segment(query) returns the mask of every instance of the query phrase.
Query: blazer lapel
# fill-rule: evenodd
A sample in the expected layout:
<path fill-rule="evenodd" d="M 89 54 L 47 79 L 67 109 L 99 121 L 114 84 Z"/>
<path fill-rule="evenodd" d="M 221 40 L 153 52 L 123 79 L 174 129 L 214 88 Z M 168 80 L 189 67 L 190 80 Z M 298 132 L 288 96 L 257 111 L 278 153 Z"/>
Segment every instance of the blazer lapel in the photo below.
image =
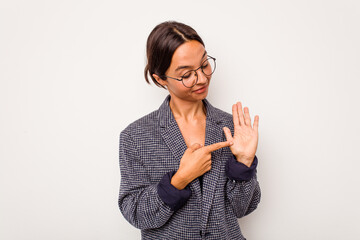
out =
<path fill-rule="evenodd" d="M 211 157 L 212 161 L 212 166 L 211 170 L 203 175 L 203 186 L 202 207 L 202 218 L 201 225 L 202 229 L 206 229 L 207 220 L 208 218 L 214 196 L 214 194 L 218 179 L 220 175 L 222 165 L 221 162 L 221 158 L 222 148 L 213 152 Z M 219 142 L 225 141 L 225 137 L 223 133 L 222 125 L 222 121 L 217 115 L 214 107 L 211 106 L 207 100 L 203 100 L 206 106 L 207 112 L 206 126 L 205 145 L 210 145 L 214 143 Z"/>
<path fill-rule="evenodd" d="M 175 160 L 173 164 L 174 164 L 174 170 L 178 169 L 181 159 L 187 147 L 180 130 L 175 119 L 169 106 L 170 94 L 159 108 L 159 118 L 162 138 L 172 154 Z M 196 179 L 190 183 L 190 187 L 195 194 L 199 201 L 201 201 L 201 189 L 200 184 L 198 179 Z"/>

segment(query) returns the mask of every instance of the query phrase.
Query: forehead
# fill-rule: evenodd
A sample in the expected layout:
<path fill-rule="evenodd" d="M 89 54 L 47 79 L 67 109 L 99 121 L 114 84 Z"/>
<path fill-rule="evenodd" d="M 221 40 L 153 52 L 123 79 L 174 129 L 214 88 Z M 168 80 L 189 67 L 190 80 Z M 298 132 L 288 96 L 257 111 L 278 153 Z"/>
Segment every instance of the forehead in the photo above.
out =
<path fill-rule="evenodd" d="M 174 69 L 179 66 L 184 66 L 197 67 L 200 63 L 203 58 L 204 52 L 205 54 L 205 49 L 203 45 L 197 41 L 193 40 L 184 43 L 177 48 L 173 55 L 171 63 L 170 68 L 174 67 Z"/>

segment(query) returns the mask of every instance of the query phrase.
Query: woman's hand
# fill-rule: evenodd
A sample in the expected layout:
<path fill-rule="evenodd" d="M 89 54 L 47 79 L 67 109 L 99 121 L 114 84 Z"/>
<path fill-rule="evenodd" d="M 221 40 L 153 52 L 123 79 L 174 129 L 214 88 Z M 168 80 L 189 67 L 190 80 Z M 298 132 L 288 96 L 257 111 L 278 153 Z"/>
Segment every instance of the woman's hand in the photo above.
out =
<path fill-rule="evenodd" d="M 244 114 L 243 112 L 241 103 L 238 102 L 232 106 L 232 110 L 234 126 L 234 136 L 232 136 L 229 128 L 225 127 L 224 126 L 224 130 L 227 141 L 233 142 L 233 144 L 230 148 L 232 152 L 235 156 L 238 162 L 242 163 L 249 167 L 250 167 L 252 163 L 255 156 L 256 151 L 258 142 L 258 130 L 259 116 L 255 115 L 253 126 L 251 126 L 251 120 L 248 107 L 244 107 Z"/>
<path fill-rule="evenodd" d="M 175 187 L 180 190 L 184 189 L 188 184 L 198 177 L 209 171 L 211 168 L 211 152 L 212 152 L 221 148 L 231 146 L 232 142 L 226 141 L 228 142 L 221 142 L 215 143 L 211 145 L 205 146 L 201 146 L 200 144 L 196 143 L 190 146 L 185 152 L 181 160 L 180 161 L 180 165 L 178 171 L 174 175 L 171 180 L 171 184 Z"/>

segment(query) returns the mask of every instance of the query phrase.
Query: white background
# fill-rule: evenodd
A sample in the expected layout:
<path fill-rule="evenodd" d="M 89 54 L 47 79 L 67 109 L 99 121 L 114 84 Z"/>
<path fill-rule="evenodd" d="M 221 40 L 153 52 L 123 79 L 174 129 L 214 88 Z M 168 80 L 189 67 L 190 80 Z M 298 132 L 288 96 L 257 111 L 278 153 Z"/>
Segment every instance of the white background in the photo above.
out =
<path fill-rule="evenodd" d="M 8 1 L 2 0 L 0 4 L 0 239 L 9 240 L 97 240 L 140 239 L 140 232 L 125 221 L 118 209 L 117 200 L 120 178 L 118 166 L 118 139 L 120 131 L 136 119 L 158 108 L 167 94 L 165 90 L 146 84 L 143 75 L 145 60 L 145 43 L 148 35 L 155 25 L 166 20 L 181 21 L 194 27 L 205 42 L 208 53 L 217 58 L 218 67 L 213 77 L 208 99 L 215 106 L 230 113 L 233 102 L 240 101 L 250 108 L 250 114 L 260 116 L 260 138 L 257 154 L 259 158 L 258 177 L 262 191 L 262 201 L 255 212 L 239 221 L 245 236 L 251 240 L 360 239 L 359 145 L 360 35 L 360 1 L 303 0 L 299 1 L 142 1 Z"/>

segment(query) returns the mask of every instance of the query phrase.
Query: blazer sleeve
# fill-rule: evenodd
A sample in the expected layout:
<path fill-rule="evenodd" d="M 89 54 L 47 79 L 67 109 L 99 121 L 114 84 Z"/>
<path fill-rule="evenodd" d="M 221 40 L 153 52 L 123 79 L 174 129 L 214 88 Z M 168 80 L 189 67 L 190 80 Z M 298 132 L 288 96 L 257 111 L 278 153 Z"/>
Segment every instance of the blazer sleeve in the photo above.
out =
<path fill-rule="evenodd" d="M 236 161 L 236 160 L 233 156 L 226 164 L 226 173 L 228 177 L 226 188 L 226 196 L 231 204 L 237 218 L 240 218 L 249 214 L 254 211 L 257 207 L 260 201 L 261 195 L 259 184 L 257 180 L 256 172 L 257 160 L 258 162 L 256 155 L 251 167 L 248 167 Z"/>
<path fill-rule="evenodd" d="M 174 212 L 183 206 L 191 195 L 191 189 L 178 190 L 170 184 L 171 178 L 174 172 L 170 172 L 164 175 L 162 179 L 157 183 L 151 183 L 150 178 L 143 165 L 136 144 L 129 134 L 123 132 L 120 134 L 119 155 L 119 160 L 121 177 L 120 190 L 118 202 L 120 210 L 127 221 L 139 229 L 145 229 L 158 228 L 165 224 Z"/>

